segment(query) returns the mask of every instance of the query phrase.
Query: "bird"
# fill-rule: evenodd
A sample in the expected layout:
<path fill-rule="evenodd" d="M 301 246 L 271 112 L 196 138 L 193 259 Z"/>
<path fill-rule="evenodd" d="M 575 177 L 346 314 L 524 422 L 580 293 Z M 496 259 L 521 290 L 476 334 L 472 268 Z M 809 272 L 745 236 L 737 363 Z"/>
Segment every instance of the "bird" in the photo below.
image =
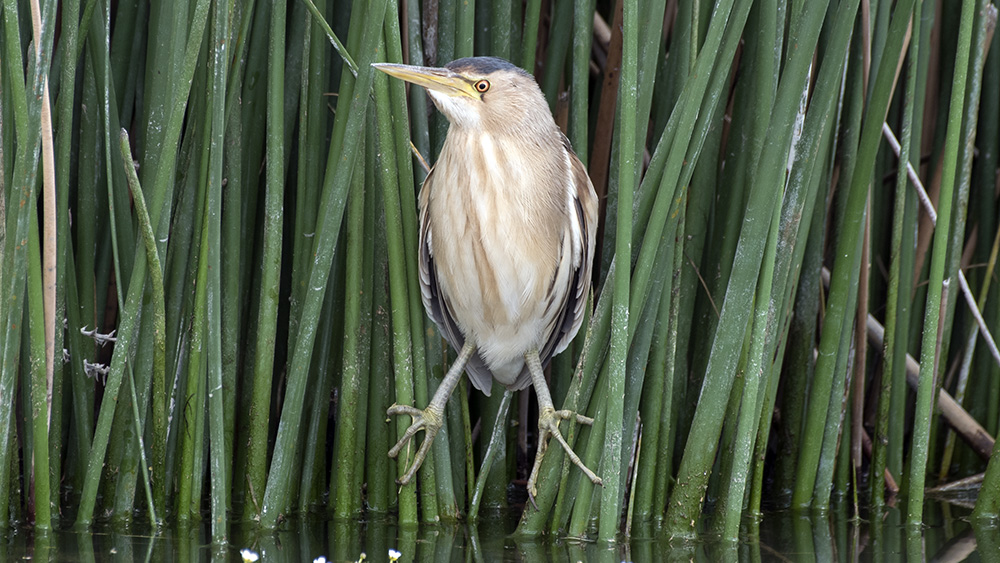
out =
<path fill-rule="evenodd" d="M 565 350 L 582 326 L 589 297 L 598 218 L 598 199 L 586 169 L 555 122 L 538 84 L 530 74 L 506 60 L 492 57 L 471 57 L 454 60 L 441 68 L 384 63 L 372 65 L 383 73 L 425 88 L 436 107 L 450 123 L 439 157 L 423 183 L 419 197 L 419 277 L 423 306 L 458 355 L 426 408 L 395 404 L 388 409 L 387 415 L 411 415 L 412 423 L 388 453 L 394 459 L 419 430 L 425 430 L 424 440 L 399 484 L 408 484 L 424 460 L 435 436 L 443 424 L 445 404 L 465 371 L 473 385 L 489 397 L 494 379 L 512 392 L 534 386 L 539 406 L 537 454 L 527 485 L 531 500 L 537 495 L 537 475 L 551 436 L 561 444 L 571 461 L 596 485 L 602 480 L 584 464 L 558 431 L 562 419 L 592 425 L 593 419 L 571 411 L 555 409 L 542 371 L 553 356 Z"/>

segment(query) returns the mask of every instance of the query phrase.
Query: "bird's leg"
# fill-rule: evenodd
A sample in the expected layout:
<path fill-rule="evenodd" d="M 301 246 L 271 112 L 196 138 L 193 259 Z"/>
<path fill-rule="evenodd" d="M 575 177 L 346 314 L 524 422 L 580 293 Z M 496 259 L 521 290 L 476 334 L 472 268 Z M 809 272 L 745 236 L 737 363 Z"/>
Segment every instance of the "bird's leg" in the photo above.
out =
<path fill-rule="evenodd" d="M 539 432 L 536 458 L 527 485 L 531 500 L 537 495 L 536 482 L 543 457 L 547 448 L 549 435 L 553 437 L 562 445 L 570 460 L 595 484 L 602 485 L 601 479 L 585 465 L 564 439 L 559 430 L 558 425 L 561 420 L 574 419 L 579 423 L 589 425 L 593 424 L 593 419 L 578 414 L 568 410 L 556 410 L 544 378 L 538 351 L 534 349 L 525 354 L 525 358 L 531 374 L 533 385 L 537 395 L 539 407 Z"/>
<path fill-rule="evenodd" d="M 412 464 L 403 477 L 397 480 L 398 485 L 406 485 L 412 479 L 426 457 L 436 435 L 444 423 L 444 409 L 447 402 L 454 389 L 460 380 L 465 367 L 475 350 L 475 345 L 468 338 L 462 349 L 443 380 L 426 408 L 421 410 L 411 406 L 393 404 L 387 411 L 387 415 L 408 414 L 413 418 L 413 422 L 400 439 L 388 452 L 389 457 L 395 458 L 402 449 L 419 430 L 425 429 L 425 437 L 413 460 Z"/>

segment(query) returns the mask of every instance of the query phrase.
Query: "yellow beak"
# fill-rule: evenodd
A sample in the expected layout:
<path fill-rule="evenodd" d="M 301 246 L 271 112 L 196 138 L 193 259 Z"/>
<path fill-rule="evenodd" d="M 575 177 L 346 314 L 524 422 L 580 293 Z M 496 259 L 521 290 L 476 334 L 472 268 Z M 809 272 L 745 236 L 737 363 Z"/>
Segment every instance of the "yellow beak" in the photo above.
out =
<path fill-rule="evenodd" d="M 460 75 L 446 68 L 440 68 L 384 63 L 373 63 L 372 66 L 389 75 L 403 80 L 449 96 L 458 97 L 480 98 L 480 94 L 475 91 L 471 83 Z"/>

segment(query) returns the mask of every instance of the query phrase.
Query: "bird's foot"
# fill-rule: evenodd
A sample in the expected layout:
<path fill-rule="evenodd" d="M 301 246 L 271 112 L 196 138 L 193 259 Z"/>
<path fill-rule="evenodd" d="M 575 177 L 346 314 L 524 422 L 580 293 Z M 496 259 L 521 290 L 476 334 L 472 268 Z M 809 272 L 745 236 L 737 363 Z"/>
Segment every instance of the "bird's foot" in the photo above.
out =
<path fill-rule="evenodd" d="M 548 440 L 550 436 L 555 438 L 562 446 L 571 461 L 596 485 L 603 485 L 601 479 L 585 465 L 564 439 L 559 430 L 558 425 L 561 420 L 575 419 L 579 424 L 592 425 L 593 419 L 568 410 L 556 410 L 550 407 L 542 407 L 539 417 L 539 439 L 536 457 L 527 485 L 530 500 L 534 503 L 534 497 L 537 496 L 536 483 L 541 463 L 548 446 Z"/>
<path fill-rule="evenodd" d="M 393 405 L 387 411 L 388 416 L 404 414 L 412 416 L 413 422 L 407 429 L 399 440 L 388 452 L 389 457 L 396 458 L 402 449 L 421 428 L 425 431 L 424 439 L 412 462 L 411 466 L 401 478 L 396 481 L 400 485 L 405 485 L 410 482 L 425 459 L 436 435 L 443 424 L 443 413 L 429 406 L 427 409 L 421 410 L 411 406 L 401 405 Z"/>

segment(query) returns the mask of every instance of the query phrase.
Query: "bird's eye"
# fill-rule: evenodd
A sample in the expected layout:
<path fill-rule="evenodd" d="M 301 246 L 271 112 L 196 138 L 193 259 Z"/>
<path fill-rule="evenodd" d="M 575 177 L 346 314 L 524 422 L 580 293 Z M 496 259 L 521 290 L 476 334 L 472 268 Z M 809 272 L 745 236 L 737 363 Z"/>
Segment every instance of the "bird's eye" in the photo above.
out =
<path fill-rule="evenodd" d="M 474 88 L 480 93 L 484 93 L 488 91 L 490 87 L 490 82 L 484 79 L 478 81 L 474 84 Z"/>

